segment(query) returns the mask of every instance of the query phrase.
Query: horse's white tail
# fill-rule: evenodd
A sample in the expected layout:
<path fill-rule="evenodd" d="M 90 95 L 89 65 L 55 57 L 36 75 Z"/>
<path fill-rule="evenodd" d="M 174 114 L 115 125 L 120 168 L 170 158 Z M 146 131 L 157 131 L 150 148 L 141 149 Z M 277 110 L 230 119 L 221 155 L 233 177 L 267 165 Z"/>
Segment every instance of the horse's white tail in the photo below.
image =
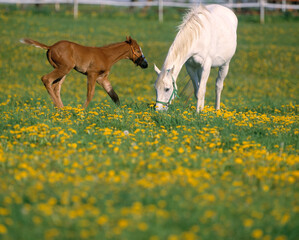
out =
<path fill-rule="evenodd" d="M 24 44 L 32 45 L 36 47 L 48 50 L 49 48 L 50 47 L 46 45 L 38 42 L 34 40 L 26 38 L 22 38 L 24 39 L 20 39 L 20 42 Z"/>

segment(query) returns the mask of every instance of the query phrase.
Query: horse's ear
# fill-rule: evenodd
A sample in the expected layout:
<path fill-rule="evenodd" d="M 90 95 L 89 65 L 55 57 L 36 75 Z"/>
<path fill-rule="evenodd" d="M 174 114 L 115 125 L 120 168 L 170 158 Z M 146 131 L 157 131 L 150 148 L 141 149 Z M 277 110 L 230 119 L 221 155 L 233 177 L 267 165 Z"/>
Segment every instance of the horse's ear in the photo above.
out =
<path fill-rule="evenodd" d="M 160 70 L 154 63 L 154 69 L 157 74 L 158 75 L 159 75 L 161 71 Z"/>
<path fill-rule="evenodd" d="M 172 66 L 169 70 L 168 68 L 168 72 L 172 75 L 174 71 L 174 66 Z"/>
<path fill-rule="evenodd" d="M 129 36 L 126 36 L 126 42 L 130 44 L 131 44 L 132 40 L 131 36 L 127 37 Z"/>

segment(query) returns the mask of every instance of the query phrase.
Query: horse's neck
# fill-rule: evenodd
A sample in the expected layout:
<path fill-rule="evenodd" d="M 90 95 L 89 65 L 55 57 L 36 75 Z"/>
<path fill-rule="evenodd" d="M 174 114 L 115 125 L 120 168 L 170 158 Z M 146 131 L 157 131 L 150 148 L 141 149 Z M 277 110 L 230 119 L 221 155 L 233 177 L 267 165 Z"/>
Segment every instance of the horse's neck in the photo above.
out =
<path fill-rule="evenodd" d="M 165 71 L 169 70 L 173 67 L 174 67 L 172 75 L 174 80 L 175 82 L 184 64 L 192 55 L 192 51 L 191 47 L 193 46 L 182 46 L 184 43 L 176 41 L 177 39 L 176 37 L 176 39 L 171 46 L 168 53 L 164 63 L 163 68 Z M 184 51 L 182 51 L 179 49 L 184 49 Z"/>
<path fill-rule="evenodd" d="M 130 53 L 130 49 L 129 44 L 128 44 L 125 42 L 120 42 L 122 43 L 117 43 L 113 44 L 103 47 L 103 51 L 105 51 L 106 55 L 111 63 L 111 66 L 120 60 L 129 58 Z"/>
<path fill-rule="evenodd" d="M 178 34 L 177 34 L 173 43 L 170 48 L 165 61 L 164 65 L 167 70 L 174 66 L 173 77 L 176 81 L 176 79 L 184 63 L 198 51 L 198 41 L 200 41 L 199 37 L 201 28 L 201 21 L 199 15 L 199 10 L 195 7 L 187 16 L 181 25 Z M 193 47 L 197 45 L 196 49 Z"/>
<path fill-rule="evenodd" d="M 188 59 L 189 58 L 183 59 L 175 59 L 168 60 L 167 57 L 164 63 L 163 68 L 165 72 L 174 68 L 172 73 L 172 77 L 175 82 L 184 64 Z"/>
<path fill-rule="evenodd" d="M 179 74 L 184 63 L 185 62 L 173 62 L 173 64 L 172 65 L 168 65 L 164 66 L 164 70 L 171 70 L 172 66 L 174 68 L 172 74 L 173 78 L 176 80 Z"/>

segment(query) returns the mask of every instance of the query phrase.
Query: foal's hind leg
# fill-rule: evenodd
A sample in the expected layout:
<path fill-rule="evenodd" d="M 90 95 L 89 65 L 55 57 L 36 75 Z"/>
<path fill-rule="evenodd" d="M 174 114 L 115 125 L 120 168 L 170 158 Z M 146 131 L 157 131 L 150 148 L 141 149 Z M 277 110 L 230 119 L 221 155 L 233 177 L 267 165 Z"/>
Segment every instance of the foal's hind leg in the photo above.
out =
<path fill-rule="evenodd" d="M 220 102 L 221 94 L 223 87 L 224 80 L 228 73 L 229 67 L 229 63 L 226 64 L 220 67 L 218 72 L 218 76 L 216 80 L 216 84 L 215 89 L 216 94 L 215 109 L 218 110 L 220 109 Z"/>
<path fill-rule="evenodd" d="M 51 73 L 47 74 L 42 77 L 42 81 L 46 88 L 53 101 L 54 105 L 58 108 L 62 107 L 60 103 L 60 96 L 59 99 L 56 95 L 54 91 L 53 83 L 57 81 L 61 81 L 62 79 L 71 69 L 60 69 L 56 68 L 58 69 L 54 69 Z"/>
<path fill-rule="evenodd" d="M 59 106 L 57 107 L 61 108 L 65 107 L 64 106 L 62 102 L 60 94 L 61 88 L 61 86 L 64 81 L 66 77 L 67 76 L 65 76 L 61 78 L 61 80 L 55 83 L 54 81 L 53 86 L 54 93 L 57 99 L 58 103 Z"/>

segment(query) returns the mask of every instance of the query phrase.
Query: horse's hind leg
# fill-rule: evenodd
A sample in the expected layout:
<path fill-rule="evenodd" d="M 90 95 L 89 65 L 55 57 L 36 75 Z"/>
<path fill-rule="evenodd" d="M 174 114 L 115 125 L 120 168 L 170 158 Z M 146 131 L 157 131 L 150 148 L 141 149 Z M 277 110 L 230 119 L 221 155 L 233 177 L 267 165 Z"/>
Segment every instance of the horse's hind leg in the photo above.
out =
<path fill-rule="evenodd" d="M 186 69 L 192 81 L 194 90 L 194 94 L 197 99 L 197 95 L 199 84 L 199 80 L 197 72 L 197 69 L 191 66 L 186 63 Z"/>
<path fill-rule="evenodd" d="M 218 110 L 220 109 L 220 102 L 221 94 L 223 87 L 224 80 L 228 73 L 229 67 L 229 63 L 228 63 L 224 65 L 220 67 L 219 66 L 218 76 L 216 80 L 215 92 L 216 92 L 215 109 Z"/>

